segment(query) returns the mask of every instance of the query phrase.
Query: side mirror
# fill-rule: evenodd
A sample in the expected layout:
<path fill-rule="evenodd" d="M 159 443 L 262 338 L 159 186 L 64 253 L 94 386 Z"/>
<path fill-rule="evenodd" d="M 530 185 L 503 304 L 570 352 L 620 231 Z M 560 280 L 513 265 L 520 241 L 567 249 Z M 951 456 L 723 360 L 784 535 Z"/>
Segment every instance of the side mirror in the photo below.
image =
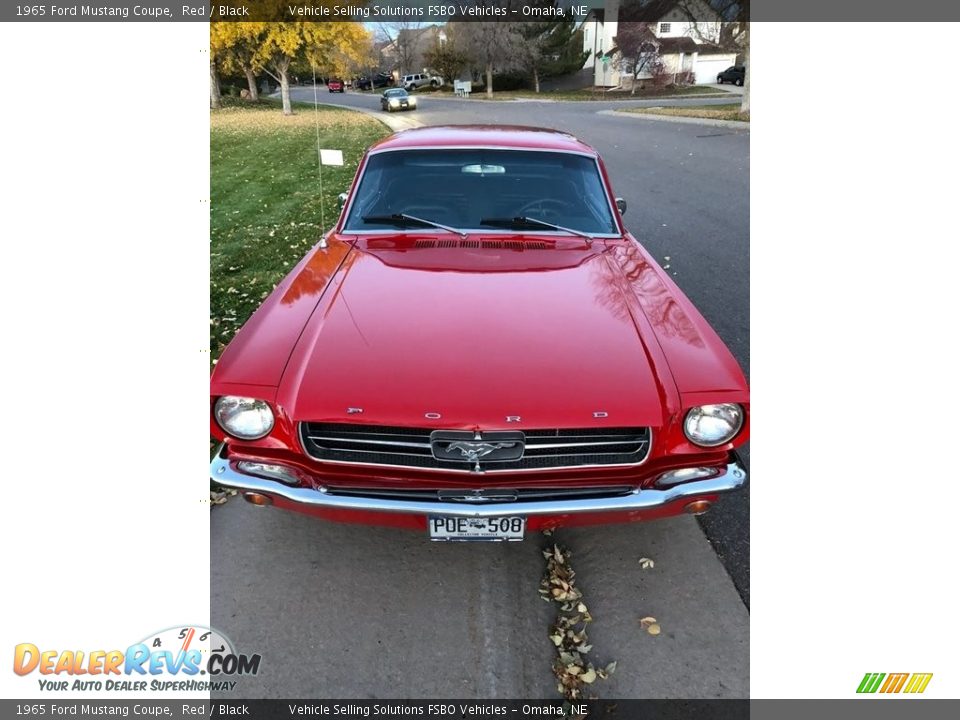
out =
<path fill-rule="evenodd" d="M 338 195 L 338 206 L 341 210 L 345 205 L 348 198 L 348 194 L 344 192 Z"/>
<path fill-rule="evenodd" d="M 627 206 L 626 201 L 622 198 L 617 197 L 615 201 L 616 206 L 620 214 L 623 215 L 626 213 Z"/>

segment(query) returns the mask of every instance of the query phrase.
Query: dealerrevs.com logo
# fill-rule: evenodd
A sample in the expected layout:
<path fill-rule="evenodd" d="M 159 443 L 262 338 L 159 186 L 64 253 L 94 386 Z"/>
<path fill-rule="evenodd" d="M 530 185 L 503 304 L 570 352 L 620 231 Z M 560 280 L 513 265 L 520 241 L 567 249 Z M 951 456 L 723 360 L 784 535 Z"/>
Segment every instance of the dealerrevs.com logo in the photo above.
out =
<path fill-rule="evenodd" d="M 867 672 L 864 676 L 855 692 L 870 694 L 874 693 L 889 694 L 903 693 L 910 694 L 918 694 L 923 693 L 933 676 L 933 673 L 871 673 Z"/>
<path fill-rule="evenodd" d="M 36 673 L 40 689 L 46 691 L 167 691 L 189 692 L 232 691 L 237 683 L 236 677 L 257 674 L 261 660 L 260 654 L 247 655 L 237 652 L 232 644 L 222 633 L 204 626 L 188 625 L 168 628 L 150 635 L 122 650 L 68 650 L 42 649 L 31 643 L 21 643 L 15 646 L 13 669 L 18 676 L 29 676 Z"/>

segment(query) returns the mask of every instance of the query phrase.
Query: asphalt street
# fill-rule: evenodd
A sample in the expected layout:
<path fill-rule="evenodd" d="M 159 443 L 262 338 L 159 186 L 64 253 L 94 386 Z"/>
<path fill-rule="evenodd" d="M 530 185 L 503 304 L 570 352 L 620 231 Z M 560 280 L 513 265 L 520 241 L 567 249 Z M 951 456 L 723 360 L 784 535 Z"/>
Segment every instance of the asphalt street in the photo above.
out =
<path fill-rule="evenodd" d="M 240 650 L 264 654 L 262 673 L 241 683 L 232 697 L 557 697 L 550 667 L 553 651 L 547 633 L 553 609 L 536 594 L 544 563 L 539 549 L 550 539 L 535 535 L 518 544 L 432 544 L 417 533 L 338 525 L 276 510 L 257 508 L 235 499 L 212 510 L 212 625 L 226 633 Z M 601 697 L 746 697 L 749 691 L 749 489 L 722 499 L 700 522 L 687 517 L 639 524 L 559 531 L 556 538 L 572 549 L 580 584 L 595 619 L 590 629 L 596 662 L 619 661 L 616 675 L 594 688 Z M 545 126 L 570 132 L 597 148 L 604 159 L 616 193 L 627 201 L 626 224 L 694 302 L 749 374 L 749 133 L 741 130 L 598 115 L 598 111 L 630 105 L 730 103 L 728 99 L 586 102 L 499 102 L 421 97 L 419 110 L 404 115 L 407 124 L 483 123 Z M 327 94 L 324 90 L 321 101 L 378 112 L 379 97 L 365 93 Z M 638 618 L 648 615 L 658 618 L 664 633 L 653 638 L 639 629 Z M 313 101 L 311 88 L 294 88 L 294 100 Z M 655 568 L 640 569 L 639 557 L 653 557 Z M 741 453 L 749 465 L 749 447 Z"/>

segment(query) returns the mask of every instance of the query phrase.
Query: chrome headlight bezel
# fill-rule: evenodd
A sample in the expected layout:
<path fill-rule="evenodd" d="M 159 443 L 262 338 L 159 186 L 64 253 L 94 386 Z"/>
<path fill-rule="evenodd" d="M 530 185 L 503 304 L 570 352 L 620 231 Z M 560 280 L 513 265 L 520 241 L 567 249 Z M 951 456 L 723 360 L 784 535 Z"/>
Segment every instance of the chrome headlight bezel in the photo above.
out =
<path fill-rule="evenodd" d="M 274 414 L 269 404 L 265 401 L 255 398 L 228 395 L 218 398 L 214 404 L 213 415 L 219 427 L 230 436 L 243 440 L 256 440 L 267 436 L 273 429 L 275 422 Z"/>
<path fill-rule="evenodd" d="M 736 403 L 718 403 L 714 404 L 692 407 L 686 414 L 683 424 L 684 435 L 692 443 L 700 447 L 710 448 L 722 446 L 732 441 L 739 433 L 743 426 L 745 415 L 744 407 Z M 703 427 L 708 423 L 712 423 L 715 427 Z"/>

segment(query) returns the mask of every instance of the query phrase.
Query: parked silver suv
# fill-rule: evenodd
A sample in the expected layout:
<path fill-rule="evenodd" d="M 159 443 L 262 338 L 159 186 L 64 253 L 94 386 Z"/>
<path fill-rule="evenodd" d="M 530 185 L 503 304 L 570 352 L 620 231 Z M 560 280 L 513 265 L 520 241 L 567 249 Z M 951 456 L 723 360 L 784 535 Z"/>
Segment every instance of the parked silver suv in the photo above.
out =
<path fill-rule="evenodd" d="M 441 80 L 439 77 L 425 73 L 417 73 L 403 76 L 400 83 L 403 88 L 409 91 L 423 86 L 438 87 L 441 85 Z"/>

